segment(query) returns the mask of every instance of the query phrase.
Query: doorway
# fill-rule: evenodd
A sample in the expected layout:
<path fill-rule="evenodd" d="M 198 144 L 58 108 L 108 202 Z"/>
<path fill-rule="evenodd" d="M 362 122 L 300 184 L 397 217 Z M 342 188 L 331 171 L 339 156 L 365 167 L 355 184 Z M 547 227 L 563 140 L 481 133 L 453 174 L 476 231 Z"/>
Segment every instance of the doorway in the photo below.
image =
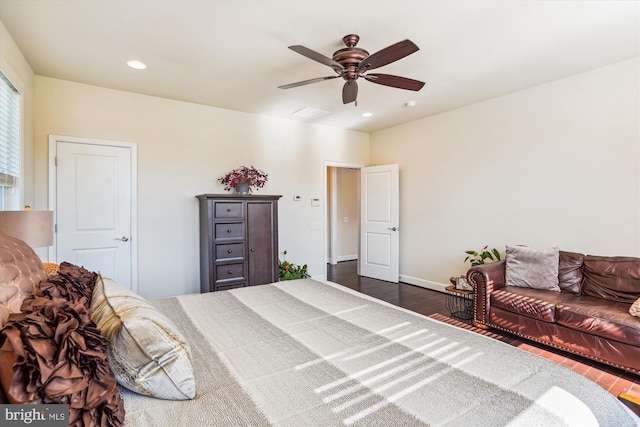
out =
<path fill-rule="evenodd" d="M 325 225 L 325 278 L 328 263 L 334 265 L 340 261 L 357 260 L 359 255 L 360 205 L 359 169 L 365 165 L 325 161 L 325 191 L 326 209 L 324 213 Z"/>
<path fill-rule="evenodd" d="M 327 265 L 335 265 L 340 261 L 357 259 L 357 274 L 398 284 L 399 278 L 399 169 L 397 164 L 368 167 L 358 164 L 348 164 L 333 162 L 325 162 L 325 192 L 326 208 L 324 213 L 325 223 L 325 279 L 327 275 Z M 345 206 L 354 205 L 355 209 L 350 207 L 345 210 Z"/>
<path fill-rule="evenodd" d="M 329 197 L 327 205 L 329 212 L 328 230 L 330 234 L 327 256 L 328 264 L 336 264 L 342 261 L 353 261 L 358 259 L 360 235 L 360 168 L 348 168 L 328 167 L 328 187 Z"/>
<path fill-rule="evenodd" d="M 57 263 L 65 261 L 102 274 L 137 292 L 137 247 L 136 198 L 137 156 L 135 143 L 49 135 L 49 209 L 53 211 L 55 227 L 54 243 L 49 252 L 49 258 Z"/>

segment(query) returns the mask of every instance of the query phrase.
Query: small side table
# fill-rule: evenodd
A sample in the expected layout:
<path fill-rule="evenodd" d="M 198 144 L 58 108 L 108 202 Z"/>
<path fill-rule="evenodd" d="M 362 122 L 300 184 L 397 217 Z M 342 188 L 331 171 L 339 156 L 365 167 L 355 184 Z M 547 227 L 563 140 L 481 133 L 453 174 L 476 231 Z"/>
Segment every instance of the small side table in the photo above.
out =
<path fill-rule="evenodd" d="M 453 285 L 445 287 L 446 295 L 445 304 L 450 313 L 451 316 L 462 320 L 470 320 L 473 316 L 473 290 L 464 290 L 458 289 Z"/>

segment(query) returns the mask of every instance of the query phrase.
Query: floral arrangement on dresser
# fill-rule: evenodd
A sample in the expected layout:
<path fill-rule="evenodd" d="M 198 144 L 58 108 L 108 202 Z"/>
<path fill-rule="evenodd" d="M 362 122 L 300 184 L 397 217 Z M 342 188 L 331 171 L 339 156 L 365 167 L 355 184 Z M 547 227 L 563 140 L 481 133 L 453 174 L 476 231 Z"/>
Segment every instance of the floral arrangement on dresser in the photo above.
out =
<path fill-rule="evenodd" d="M 250 167 L 240 166 L 218 179 L 224 186 L 225 190 L 229 191 L 233 189 L 237 191 L 237 186 L 244 184 L 248 185 L 248 191 L 252 193 L 252 188 L 256 190 L 263 188 L 268 180 L 268 174 L 263 171 L 252 166 Z"/>

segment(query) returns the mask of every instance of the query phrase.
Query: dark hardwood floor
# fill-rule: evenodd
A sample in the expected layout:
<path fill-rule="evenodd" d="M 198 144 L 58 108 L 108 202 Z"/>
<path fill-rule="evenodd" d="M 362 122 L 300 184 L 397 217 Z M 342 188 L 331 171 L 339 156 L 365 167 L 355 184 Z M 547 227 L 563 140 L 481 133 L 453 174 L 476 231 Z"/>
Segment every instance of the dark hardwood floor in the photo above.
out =
<path fill-rule="evenodd" d="M 334 282 L 371 296 L 427 316 L 435 313 L 448 314 L 445 304 L 445 294 L 435 291 L 403 283 L 396 284 L 357 275 L 357 261 L 344 261 L 335 265 L 327 264 L 327 280 Z"/>
<path fill-rule="evenodd" d="M 446 306 L 446 297 L 444 293 L 439 292 L 403 283 L 396 284 L 357 275 L 357 261 L 347 261 L 333 265 L 327 264 L 327 280 L 334 282 L 371 296 L 450 324 L 497 339 L 555 362 L 575 371 L 597 383 L 616 396 L 625 394 L 640 402 L 640 377 L 630 373 L 577 356 L 534 343 L 506 333 L 482 330 L 474 327 L 471 321 L 465 321 L 451 318 Z M 631 409 L 638 411 L 640 406 L 636 406 Z M 624 402 L 629 405 L 628 401 Z"/>

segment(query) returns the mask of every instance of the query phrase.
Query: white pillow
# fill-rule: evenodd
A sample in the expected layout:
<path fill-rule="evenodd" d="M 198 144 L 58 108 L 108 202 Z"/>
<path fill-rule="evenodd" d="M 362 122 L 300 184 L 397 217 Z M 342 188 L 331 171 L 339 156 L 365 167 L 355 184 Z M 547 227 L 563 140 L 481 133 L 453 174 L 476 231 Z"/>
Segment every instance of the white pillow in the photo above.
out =
<path fill-rule="evenodd" d="M 557 247 L 541 249 L 532 248 L 526 246 L 506 245 L 506 255 L 505 278 L 507 286 L 515 286 L 555 291 L 560 292 L 558 276 L 559 250 Z"/>
<path fill-rule="evenodd" d="M 631 306 L 629 310 L 629 313 L 633 316 L 640 317 L 640 298 L 638 298 Z"/>
<path fill-rule="evenodd" d="M 179 400 L 194 399 L 196 392 L 190 350 L 186 340 L 171 321 L 140 296 L 107 278 L 99 277 L 95 286 L 91 303 L 92 319 L 108 341 L 107 355 L 110 367 L 120 385 L 138 393 L 164 399 Z"/>

